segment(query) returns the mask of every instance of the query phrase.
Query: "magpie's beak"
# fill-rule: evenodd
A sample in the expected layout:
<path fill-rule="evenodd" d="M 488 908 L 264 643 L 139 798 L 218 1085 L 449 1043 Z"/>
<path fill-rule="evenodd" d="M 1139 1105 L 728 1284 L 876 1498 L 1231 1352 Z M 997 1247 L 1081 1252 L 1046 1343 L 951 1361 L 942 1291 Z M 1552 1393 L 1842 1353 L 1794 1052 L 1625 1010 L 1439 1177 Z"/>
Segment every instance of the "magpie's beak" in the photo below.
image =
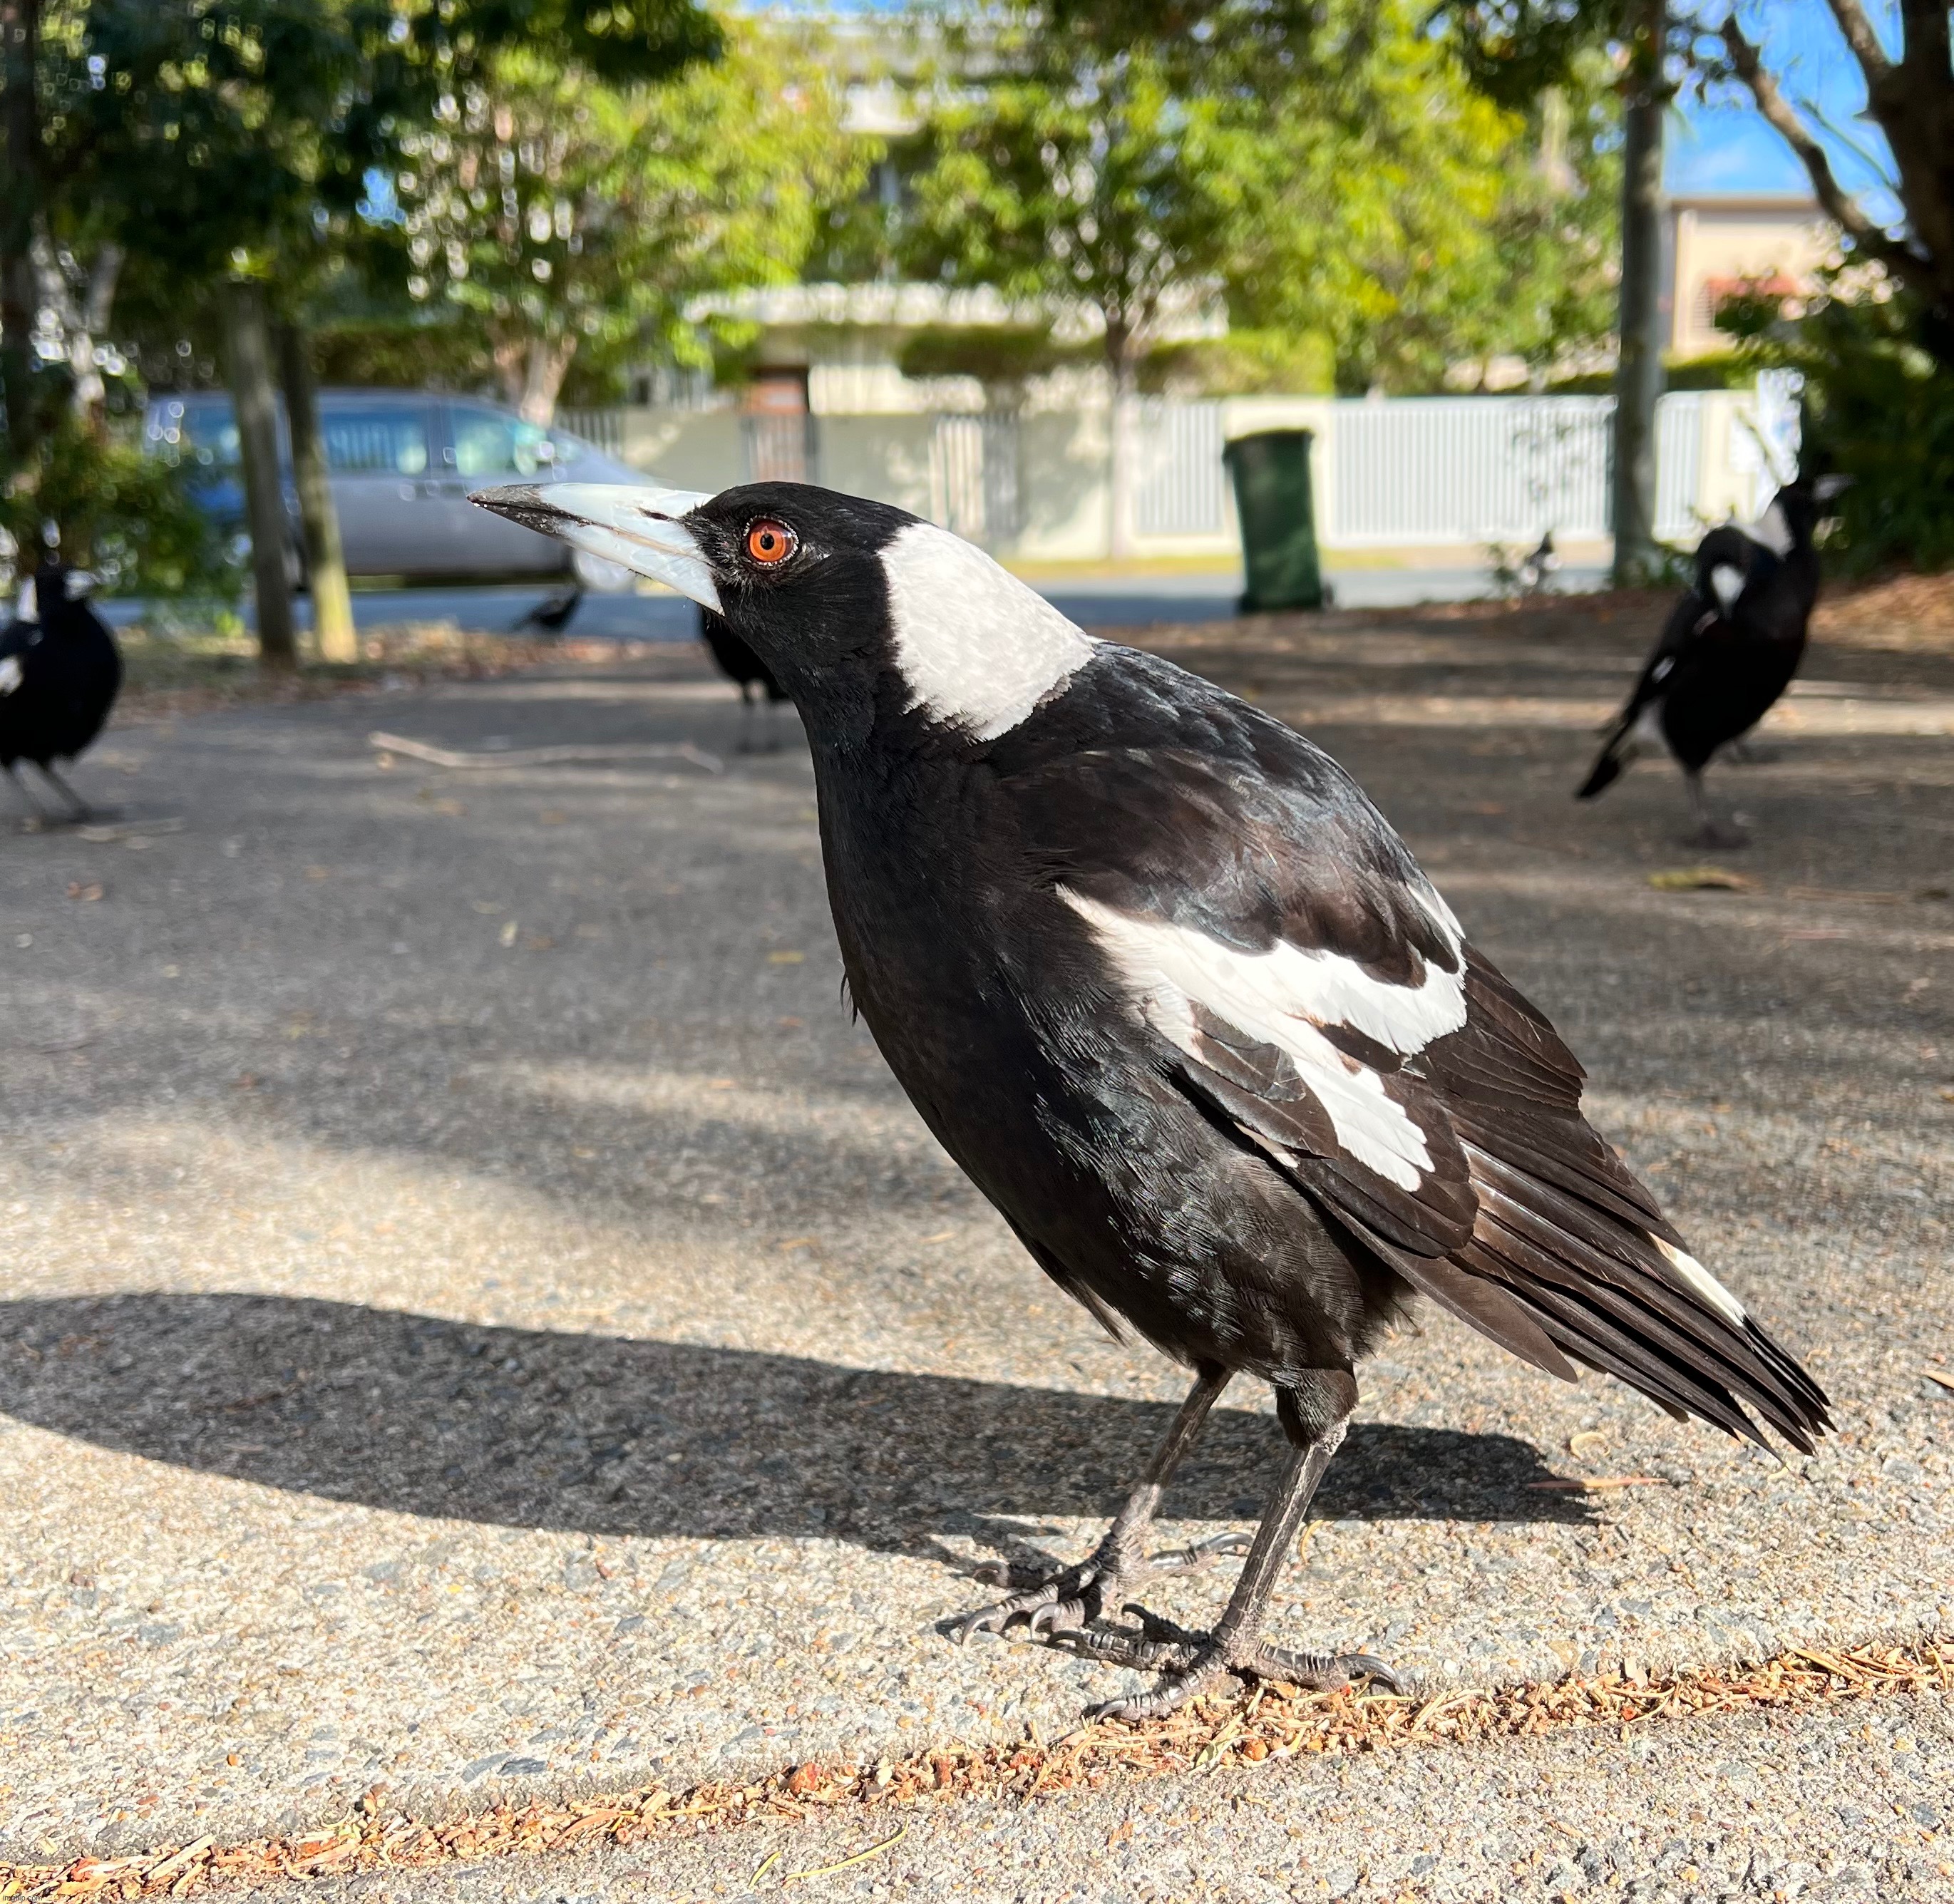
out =
<path fill-rule="evenodd" d="M 717 613 L 721 607 L 716 584 L 696 539 L 681 519 L 711 498 L 708 494 L 657 487 L 554 482 L 545 488 L 520 484 L 474 493 L 470 501 L 529 528 L 562 539 L 580 548 L 664 584 Z"/>

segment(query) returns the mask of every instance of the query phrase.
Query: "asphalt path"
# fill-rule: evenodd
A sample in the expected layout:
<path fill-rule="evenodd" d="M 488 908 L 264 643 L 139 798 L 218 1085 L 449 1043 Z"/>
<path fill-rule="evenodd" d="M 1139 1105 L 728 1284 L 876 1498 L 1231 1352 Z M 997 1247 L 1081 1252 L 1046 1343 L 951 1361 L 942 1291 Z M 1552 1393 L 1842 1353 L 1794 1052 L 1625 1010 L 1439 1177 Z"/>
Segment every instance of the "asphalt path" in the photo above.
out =
<path fill-rule="evenodd" d="M 1139 627 L 1229 618 L 1235 614 L 1242 586 L 1239 574 L 1207 573 L 1034 580 L 1035 586 L 1073 621 L 1085 627 Z M 356 622 L 362 629 L 415 622 L 452 623 L 467 633 L 516 632 L 532 610 L 561 592 L 561 585 L 488 585 L 357 591 L 353 597 Z M 1491 592 L 1485 567 L 1414 567 L 1337 568 L 1328 576 L 1337 605 L 1349 608 L 1377 608 L 1478 599 Z M 697 633 L 697 612 L 691 603 L 669 592 L 586 595 L 577 610 L 570 631 L 580 636 L 617 640 L 683 641 Z M 1572 565 L 1557 573 L 1554 586 L 1563 592 L 1601 586 L 1602 570 Z M 109 620 L 121 625 L 140 618 L 143 604 L 118 602 L 105 604 Z M 301 598 L 298 609 L 302 625 L 309 625 L 309 605 Z"/>
<path fill-rule="evenodd" d="M 840 1003 L 805 748 L 742 756 L 737 703 L 695 647 L 642 651 L 426 688 L 118 723 L 74 775 L 116 823 L 0 837 L 0 1855 L 36 1860 L 312 1829 L 376 1789 L 405 1811 L 759 1775 L 810 1759 L 1057 1738 L 1132 1676 L 1024 1642 L 948 1645 L 943 1623 L 988 1595 L 980 1569 L 1083 1554 L 1180 1396 L 1183 1378 L 1057 1295 L 925 1130 Z M 1835 1399 L 1839 1434 L 1787 1469 L 1597 1379 L 1556 1384 L 1436 1314 L 1363 1365 L 1363 1404 L 1272 1614 L 1284 1643 L 1384 1651 L 1425 1692 L 1723 1665 L 1807 1648 L 1946 1635 L 1954 1625 L 1948 1209 L 1953 1194 L 1954 663 L 1818 648 L 1774 726 L 1777 760 L 1712 776 L 1758 835 L 1722 886 L 1692 887 L 1676 777 L 1645 765 L 1593 807 L 1568 797 L 1660 609 L 1615 619 L 1577 614 L 1180 629 L 1167 651 L 1309 730 L 1372 790 L 1488 954 L 1556 1020 L 1591 1071 L 1589 1104 L 1717 1274 L 1802 1356 Z M 1112 1862 L 1121 1811 L 944 1815 L 912 1866 L 850 1868 L 835 1895 L 919 1873 L 975 1896 L 1522 1896 L 1645 1884 L 1640 1896 L 1936 1897 L 1947 1852 L 1945 1718 L 1873 1701 L 1863 1727 L 1707 1728 L 1645 1767 L 1612 1731 L 1406 1771 L 1260 1774 L 1280 1814 L 1236 1835 L 1233 1785 L 1134 1785 L 1140 1823 Z M 1280 1450 L 1265 1393 L 1233 1389 L 1167 1501 L 1163 1545 L 1251 1525 Z M 1206 1625 L 1227 1592 L 1229 1568 L 1159 1582 L 1161 1613 Z M 509 1866 L 510 1897 L 579 1895 L 573 1874 Z M 450 771 L 372 742 L 376 728 L 475 761 Z"/>

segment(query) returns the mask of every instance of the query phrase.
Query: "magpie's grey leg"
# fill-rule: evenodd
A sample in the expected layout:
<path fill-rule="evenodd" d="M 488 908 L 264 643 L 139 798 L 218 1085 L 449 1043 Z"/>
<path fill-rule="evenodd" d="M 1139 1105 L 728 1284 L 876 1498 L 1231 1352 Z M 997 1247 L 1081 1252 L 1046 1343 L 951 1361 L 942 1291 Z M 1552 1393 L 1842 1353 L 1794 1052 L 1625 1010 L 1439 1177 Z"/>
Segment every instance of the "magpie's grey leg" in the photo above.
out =
<path fill-rule="evenodd" d="M 15 765 L 11 762 L 4 768 L 6 776 L 29 812 L 37 820 L 44 821 L 52 817 L 30 793 L 26 783 L 21 778 Z"/>
<path fill-rule="evenodd" d="M 1193 1444 L 1207 1416 L 1231 1378 L 1227 1369 L 1202 1369 L 1159 1448 L 1092 1557 L 1044 1582 L 972 1613 L 956 1623 L 950 1635 L 960 1645 L 979 1632 L 1001 1632 L 1016 1619 L 1026 1618 L 1033 1633 L 1070 1632 L 1117 1608 L 1123 1594 L 1155 1573 L 1185 1569 L 1243 1549 L 1247 1541 L 1239 1533 L 1228 1533 L 1182 1548 L 1150 1556 L 1144 1552 L 1144 1540 L 1172 1473 Z"/>
<path fill-rule="evenodd" d="M 755 706 L 751 692 L 752 683 L 743 682 L 738 685 L 742 709 L 740 737 L 734 751 L 741 754 L 752 754 L 759 750 L 754 737 L 756 723 Z"/>
<path fill-rule="evenodd" d="M 53 768 L 50 763 L 39 763 L 40 772 L 60 793 L 70 805 L 73 818 L 85 821 L 92 816 L 92 809 Z"/>
<path fill-rule="evenodd" d="M 1278 1391 L 1279 1409 L 1293 1445 L 1290 1461 L 1262 1519 L 1227 1606 L 1212 1632 L 1205 1637 L 1178 1629 L 1136 1607 L 1142 1626 L 1139 1635 L 1087 1629 L 1070 1636 L 1071 1644 L 1088 1657 L 1164 1673 L 1167 1682 L 1151 1692 L 1110 1702 L 1096 1711 L 1095 1717 L 1142 1719 L 1160 1716 L 1222 1684 L 1231 1676 L 1283 1679 L 1318 1688 L 1340 1686 L 1366 1675 L 1396 1690 L 1399 1682 L 1387 1664 L 1368 1655 L 1299 1653 L 1263 1644 L 1261 1637 L 1268 1598 L 1305 1519 L 1320 1480 L 1343 1438 L 1358 1395 L 1354 1379 L 1346 1371 L 1327 1371 Z"/>
<path fill-rule="evenodd" d="M 1698 825 L 1695 843 L 1710 847 L 1733 848 L 1748 844 L 1748 836 L 1741 826 L 1719 821 L 1714 815 L 1704 787 L 1701 772 L 1685 771 L 1693 815 Z"/>

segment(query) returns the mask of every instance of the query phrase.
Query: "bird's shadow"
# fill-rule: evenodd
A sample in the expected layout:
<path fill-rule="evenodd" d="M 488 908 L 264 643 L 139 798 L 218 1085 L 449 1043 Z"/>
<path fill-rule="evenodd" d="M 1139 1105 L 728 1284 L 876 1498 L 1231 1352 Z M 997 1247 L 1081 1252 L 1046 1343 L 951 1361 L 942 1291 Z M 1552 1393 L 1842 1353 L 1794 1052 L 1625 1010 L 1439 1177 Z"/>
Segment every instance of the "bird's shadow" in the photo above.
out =
<path fill-rule="evenodd" d="M 948 1377 L 856 1369 L 791 1356 L 607 1336 L 484 1326 L 349 1303 L 257 1294 L 141 1293 L 0 1302 L 0 1408 L 20 1421 L 105 1447 L 264 1485 L 419 1516 L 620 1535 L 708 1538 L 825 1537 L 966 1563 L 941 1541 L 957 1534 L 994 1553 L 1045 1542 L 1046 1518 L 1109 1513 L 1172 1418 L 1168 1405 Z M 1528 1488 L 1549 1476 L 1535 1449 L 1511 1436 L 1358 1422 L 1324 1485 L 1317 1511 L 1325 1518 L 1582 1521 L 1589 1512 L 1581 1498 Z M 1279 1462 L 1280 1433 L 1268 1415 L 1218 1409 L 1170 1493 L 1167 1512 L 1194 1520 L 1249 1520 L 1258 1513 Z"/>

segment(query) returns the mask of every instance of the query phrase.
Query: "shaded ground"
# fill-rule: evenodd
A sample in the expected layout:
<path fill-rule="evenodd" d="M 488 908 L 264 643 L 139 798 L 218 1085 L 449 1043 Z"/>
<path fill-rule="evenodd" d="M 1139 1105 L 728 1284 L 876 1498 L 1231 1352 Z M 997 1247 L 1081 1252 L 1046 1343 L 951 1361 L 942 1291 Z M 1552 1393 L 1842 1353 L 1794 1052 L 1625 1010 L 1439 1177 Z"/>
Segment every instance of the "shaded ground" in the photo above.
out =
<path fill-rule="evenodd" d="M 0 1196 L 10 1265 L 0 1296 L 0 1854 L 40 1857 L 319 1823 L 376 1784 L 404 1805 L 726 1776 L 808 1757 L 1058 1733 L 1123 1676 L 1027 1646 L 947 1647 L 937 1626 L 979 1597 L 981 1563 L 1080 1550 L 1181 1386 L 1173 1371 L 1094 1337 L 941 1158 L 838 1005 L 804 754 L 740 758 L 730 696 L 685 650 L 113 730 L 77 778 L 126 809 L 122 831 L 0 838 Z M 1702 1256 L 1802 1353 L 1839 1401 L 1842 1435 L 1802 1472 L 1780 1469 L 1597 1381 L 1559 1387 L 1437 1318 L 1368 1368 L 1364 1412 L 1276 1620 L 1292 1643 L 1378 1645 L 1434 1688 L 1758 1657 L 1789 1645 L 1948 1631 L 1949 1360 L 1946 1209 L 1954 1111 L 1954 660 L 1940 649 L 1820 645 L 1780 722 L 1777 761 L 1716 776 L 1756 828 L 1739 891 L 1657 891 L 1648 875 L 1694 864 L 1673 774 L 1648 765 L 1591 808 L 1567 797 L 1651 627 L 1654 605 L 1585 603 L 1509 617 L 1469 611 L 1153 632 L 1150 641 L 1299 722 L 1359 773 L 1484 944 L 1555 1017 L 1589 1067 L 1597 1116 L 1660 1188 Z M 1246 1519 L 1271 1478 L 1277 1441 L 1261 1395 L 1233 1393 L 1170 1508 L 1189 1535 Z M 376 726 L 452 749 L 690 742 L 731 763 L 723 774 L 649 761 L 427 770 L 367 744 Z M 1225 1574 L 1160 1600 L 1190 1620 L 1214 1610 Z"/>

